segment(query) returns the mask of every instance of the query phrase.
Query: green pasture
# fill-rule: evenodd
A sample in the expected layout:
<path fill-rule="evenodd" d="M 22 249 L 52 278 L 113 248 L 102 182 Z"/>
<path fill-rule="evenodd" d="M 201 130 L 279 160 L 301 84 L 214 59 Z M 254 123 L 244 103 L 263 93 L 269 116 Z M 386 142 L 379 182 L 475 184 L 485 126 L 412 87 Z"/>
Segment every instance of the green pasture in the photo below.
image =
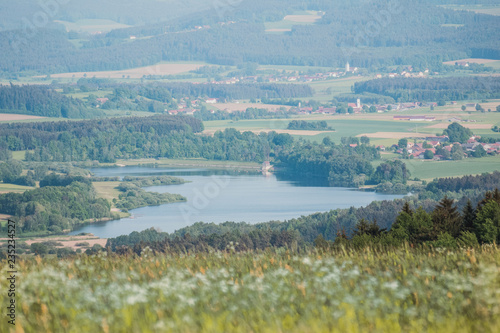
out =
<path fill-rule="evenodd" d="M 494 157 L 472 158 L 456 161 L 430 161 L 415 159 L 406 160 L 404 161 L 411 173 L 412 177 L 416 177 L 425 180 L 431 180 L 435 178 L 448 177 L 456 177 L 466 175 L 473 175 L 500 170 L 500 156 L 492 156 Z"/>

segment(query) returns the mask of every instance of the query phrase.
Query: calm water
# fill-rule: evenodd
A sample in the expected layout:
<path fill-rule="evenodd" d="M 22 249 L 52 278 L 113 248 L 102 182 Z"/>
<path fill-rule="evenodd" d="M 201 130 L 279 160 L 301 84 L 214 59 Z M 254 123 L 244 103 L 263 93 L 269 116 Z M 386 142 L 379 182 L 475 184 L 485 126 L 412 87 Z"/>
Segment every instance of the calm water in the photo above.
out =
<path fill-rule="evenodd" d="M 386 195 L 344 188 L 324 187 L 285 180 L 280 180 L 274 175 L 265 176 L 259 173 L 203 169 L 158 168 L 138 167 L 118 167 L 116 168 L 98 168 L 90 170 L 97 176 L 135 176 L 168 175 L 177 176 L 191 182 L 179 185 L 146 187 L 147 191 L 177 193 L 187 197 L 187 202 L 177 203 L 134 209 L 130 218 L 88 225 L 74 231 L 70 234 L 86 232 L 105 238 L 117 236 L 154 227 L 169 233 L 199 221 L 219 223 L 229 221 L 254 223 L 275 220 L 285 220 L 315 213 L 328 211 L 332 209 L 364 206 L 375 200 L 388 200 L 403 197 L 399 195 Z"/>

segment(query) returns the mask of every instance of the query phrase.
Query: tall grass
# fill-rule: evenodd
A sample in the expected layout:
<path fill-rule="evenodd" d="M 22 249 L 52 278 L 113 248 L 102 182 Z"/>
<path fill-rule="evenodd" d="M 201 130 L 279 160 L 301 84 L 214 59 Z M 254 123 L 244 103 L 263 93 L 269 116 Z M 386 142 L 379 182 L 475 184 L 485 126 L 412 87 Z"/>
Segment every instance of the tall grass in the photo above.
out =
<path fill-rule="evenodd" d="M 61 260 L 50 258 L 24 258 L 18 264 L 17 331 L 34 332 L 335 332 L 500 332 L 500 249 L 494 245 L 476 249 L 444 250 L 402 248 L 395 250 L 364 249 L 298 254 L 283 250 L 242 253 L 221 252 L 186 255 L 154 255 L 148 248 L 139 256 L 118 256 L 104 252 L 91 256 L 81 255 L 71 259 Z M 7 280 L 2 278 L 0 282 L 0 304 L 7 305 Z M 2 261 L 1 277 L 7 276 L 7 265 Z M 0 327 L 7 327 L 5 318 Z"/>

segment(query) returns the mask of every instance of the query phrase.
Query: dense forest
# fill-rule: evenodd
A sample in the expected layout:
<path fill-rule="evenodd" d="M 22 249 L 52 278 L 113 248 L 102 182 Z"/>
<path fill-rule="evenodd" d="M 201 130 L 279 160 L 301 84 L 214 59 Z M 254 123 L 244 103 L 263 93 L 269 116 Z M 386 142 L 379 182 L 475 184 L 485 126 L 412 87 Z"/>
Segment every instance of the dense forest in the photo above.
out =
<path fill-rule="evenodd" d="M 32 190 L 25 191 L 24 193 L 8 193 L 0 195 L 0 213 L 11 215 L 16 218 L 17 227 L 20 233 L 26 233 L 31 232 L 40 234 L 47 233 L 60 233 L 64 230 L 72 229 L 75 225 L 80 224 L 87 220 L 96 219 L 111 218 L 110 204 L 106 199 L 98 198 L 92 185 L 88 182 L 83 182 L 75 181 L 66 186 L 46 186 Z"/>
<path fill-rule="evenodd" d="M 458 78 L 454 77 L 442 78 L 387 78 L 377 79 L 361 82 L 354 83 L 354 92 L 358 94 L 370 93 L 388 96 L 399 102 L 411 102 L 434 101 L 470 100 L 494 98 L 500 98 L 500 78 L 496 77 L 486 77 L 471 76 Z"/>
<path fill-rule="evenodd" d="M 6 113 L 16 113 L 48 117 L 78 118 L 82 119 L 99 117 L 104 115 L 103 111 L 96 110 L 92 110 L 86 107 L 82 101 L 67 97 L 46 86 L 36 85 L 29 85 L 17 86 L 12 84 L 9 86 L 0 86 L 0 111 Z"/>
<path fill-rule="evenodd" d="M 186 136 L 185 132 L 202 132 L 203 124 L 198 120 L 192 117 L 158 115 L 150 117 L 130 117 L 96 120 L 79 121 L 0 124 L 0 142 L 12 151 L 25 150 L 34 150 L 33 154 L 27 152 L 26 161 L 83 161 L 87 160 L 114 161 L 115 157 L 123 156 L 154 157 L 158 156 L 160 151 L 169 147 L 157 145 L 162 137 L 175 143 L 177 138 Z"/>
<path fill-rule="evenodd" d="M 217 64 L 232 65 L 248 62 L 272 64 L 330 66 L 342 67 L 348 60 L 353 66 L 369 68 L 394 65 L 413 64 L 415 68 L 440 68 L 443 61 L 471 57 L 499 58 L 498 37 L 499 17 L 447 9 L 424 0 L 415 2 L 407 0 L 396 4 L 368 3 L 362 0 L 351 1 L 347 3 L 322 0 L 307 2 L 300 0 L 249 1 L 245 0 L 223 12 L 223 18 L 212 10 L 196 17 L 188 16 L 184 21 L 161 24 L 151 29 L 144 27 L 113 31 L 103 36 L 89 37 L 89 44 L 96 47 L 78 49 L 70 41 L 66 32 L 47 25 L 42 29 L 35 29 L 28 34 L 23 30 L 0 32 L 0 48 L 4 51 L 0 69 L 5 72 L 34 71 L 47 72 L 88 71 L 121 69 L 154 64 L 163 61 L 176 61 L 180 60 L 201 61 Z M 266 21 L 276 22 L 297 10 L 313 10 L 326 12 L 316 24 L 293 26 L 290 32 L 283 34 L 266 34 L 264 25 Z M 140 39 L 130 42 L 130 35 L 149 38 Z M 211 26 L 204 29 L 193 29 L 202 25 Z"/>

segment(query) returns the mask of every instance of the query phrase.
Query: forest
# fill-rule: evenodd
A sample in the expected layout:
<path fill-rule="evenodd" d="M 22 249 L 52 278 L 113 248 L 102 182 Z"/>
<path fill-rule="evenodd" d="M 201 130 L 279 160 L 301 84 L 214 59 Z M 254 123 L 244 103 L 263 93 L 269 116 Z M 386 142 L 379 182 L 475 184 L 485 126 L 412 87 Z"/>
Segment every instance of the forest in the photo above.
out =
<path fill-rule="evenodd" d="M 224 12 L 224 17 L 202 13 L 198 16 L 187 16 L 184 21 L 161 24 L 151 27 L 129 28 L 123 31 L 119 30 L 89 38 L 90 48 L 77 48 L 72 44 L 64 30 L 50 26 L 35 30 L 27 40 L 25 31 L 15 30 L 0 32 L 0 47 L 4 52 L 0 68 L 4 72 L 36 71 L 41 72 L 66 72 L 112 70 L 150 65 L 163 61 L 204 61 L 215 64 L 234 65 L 249 62 L 264 64 L 323 66 L 343 67 L 348 60 L 355 67 L 376 68 L 387 66 L 413 64 L 415 69 L 441 69 L 443 61 L 472 57 L 500 59 L 497 33 L 500 21 L 496 16 L 446 9 L 426 0 L 381 4 L 355 0 L 347 3 L 322 0 L 311 3 L 299 0 L 250 1 L 246 0 Z M 295 10 L 313 10 L 326 12 L 316 24 L 293 26 L 290 32 L 282 34 L 266 34 L 264 22 L 274 22 L 282 20 L 284 16 Z M 148 38 L 129 41 L 131 35 Z M 205 29 L 193 29 L 203 25 L 211 26 Z M 451 23 L 459 27 L 448 27 Z"/>
<path fill-rule="evenodd" d="M 82 119 L 102 117 L 105 114 L 99 110 L 92 110 L 86 107 L 83 102 L 77 99 L 67 97 L 46 86 L 38 85 L 27 85 L 19 86 L 11 84 L 10 86 L 0 86 L 0 111 L 4 113 L 15 113 L 47 117 L 78 118 Z"/>
<path fill-rule="evenodd" d="M 65 230 L 70 230 L 75 226 L 90 220 L 100 220 L 106 218 L 110 219 L 114 216 L 110 211 L 110 203 L 105 199 L 97 198 L 96 193 L 92 185 L 84 182 L 75 181 L 66 186 L 46 186 L 32 190 L 28 190 L 23 193 L 12 193 L 0 194 L 0 213 L 11 215 L 15 217 L 19 233 L 32 233 L 41 234 L 54 233 L 58 234 Z"/>
<path fill-rule="evenodd" d="M 377 79 L 361 82 L 354 83 L 354 92 L 357 94 L 370 93 L 388 96 L 399 102 L 447 101 L 484 99 L 493 98 L 500 98 L 500 78 L 496 77 L 487 77 L 470 76 L 457 79 L 456 77 L 440 78 L 387 78 Z"/>

